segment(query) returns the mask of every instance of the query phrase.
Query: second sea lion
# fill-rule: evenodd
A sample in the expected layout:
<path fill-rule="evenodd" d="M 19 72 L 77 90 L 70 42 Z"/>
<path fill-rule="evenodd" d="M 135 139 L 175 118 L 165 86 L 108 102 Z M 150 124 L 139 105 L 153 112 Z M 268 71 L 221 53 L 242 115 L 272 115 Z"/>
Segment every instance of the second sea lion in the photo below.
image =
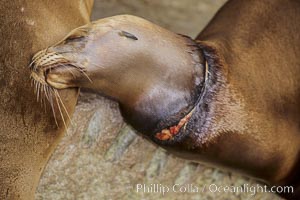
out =
<path fill-rule="evenodd" d="M 40 103 L 37 102 L 28 78 L 30 74 L 27 67 L 29 60 L 33 53 L 44 47 L 52 44 L 73 29 L 89 22 L 93 0 L 42 0 L 40 1 L 30 0 L 24 1 L 1 1 L 0 4 L 0 36 L 1 47 L 0 52 L 0 144 L 0 200 L 30 200 L 35 199 L 35 191 L 39 183 L 41 175 L 49 159 L 65 133 L 65 127 L 61 118 L 57 118 L 58 129 L 51 114 L 42 114 L 44 109 L 41 108 Z M 61 98 L 65 108 L 70 116 L 73 112 L 77 101 L 78 93 L 77 87 L 70 89 L 62 90 L 57 93 Z M 68 125 L 69 120 L 65 119 L 65 124 Z M 63 114 L 66 118 L 66 113 Z"/>

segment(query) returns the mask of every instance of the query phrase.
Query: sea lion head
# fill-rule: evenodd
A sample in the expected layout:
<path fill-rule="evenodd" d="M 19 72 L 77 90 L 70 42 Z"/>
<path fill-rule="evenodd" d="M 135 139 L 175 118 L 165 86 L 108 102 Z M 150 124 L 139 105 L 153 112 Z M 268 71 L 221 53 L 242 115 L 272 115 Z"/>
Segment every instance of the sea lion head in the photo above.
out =
<path fill-rule="evenodd" d="M 61 89 L 73 87 L 79 87 L 87 80 L 81 80 L 83 74 L 90 82 L 88 75 L 84 72 L 89 72 L 89 74 L 95 73 L 95 69 L 103 72 L 102 74 L 110 70 L 122 70 L 115 67 L 124 68 L 125 66 L 121 62 L 129 59 L 132 54 L 130 51 L 135 50 L 136 45 L 132 42 L 139 39 L 132 34 L 126 31 L 125 24 L 129 20 L 140 21 L 140 18 L 130 16 L 119 16 L 121 17 L 106 18 L 77 28 L 70 32 L 67 36 L 57 43 L 35 54 L 30 65 L 32 72 L 32 77 L 37 81 L 43 84 L 47 84 L 57 89 Z"/>
<path fill-rule="evenodd" d="M 160 39 L 166 35 L 171 41 L 181 36 L 170 32 L 148 21 L 138 17 L 126 15 L 120 15 L 99 20 L 73 30 L 64 38 L 58 43 L 39 52 L 33 57 L 33 61 L 30 66 L 32 70 L 32 77 L 37 80 L 43 83 L 47 83 L 54 88 L 61 89 L 73 87 L 82 87 L 83 85 L 95 80 L 94 77 L 97 77 L 98 84 L 105 84 L 107 78 L 118 71 L 119 76 L 132 68 L 132 66 L 145 65 L 145 62 L 151 62 L 151 57 L 146 54 L 154 54 L 156 43 L 170 43 L 170 41 Z M 184 44 L 174 45 L 174 50 L 170 49 L 160 49 L 161 59 L 164 59 L 165 51 L 170 51 L 167 55 L 171 55 L 174 57 L 179 56 L 175 49 Z M 144 63 L 138 63 L 140 59 Z M 141 55 L 142 52 L 147 55 Z"/>
<path fill-rule="evenodd" d="M 120 15 L 95 21 L 72 31 L 58 43 L 39 52 L 33 57 L 31 67 L 33 79 L 45 87 L 38 87 L 52 90 L 76 87 L 84 88 L 96 91 L 117 100 L 121 105 L 127 120 L 133 123 L 139 131 L 149 130 L 162 119 L 178 114 L 187 114 L 191 109 L 200 89 L 204 79 L 203 68 L 203 58 L 201 52 L 199 55 L 197 45 L 189 38 L 169 31 L 139 17 L 124 15 Z"/>

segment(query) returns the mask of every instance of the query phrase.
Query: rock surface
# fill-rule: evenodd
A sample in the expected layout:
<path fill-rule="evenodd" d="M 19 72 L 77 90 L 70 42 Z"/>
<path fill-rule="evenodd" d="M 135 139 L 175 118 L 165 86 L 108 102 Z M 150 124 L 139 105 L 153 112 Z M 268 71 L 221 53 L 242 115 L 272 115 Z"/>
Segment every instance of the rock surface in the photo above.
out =
<path fill-rule="evenodd" d="M 120 115 L 117 104 L 98 95 L 82 92 L 73 119 L 73 123 L 63 140 L 55 152 L 45 170 L 36 194 L 36 199 L 42 200 L 65 199 L 63 200 L 74 199 L 131 199 L 232 199 L 281 199 L 275 195 L 268 193 L 259 193 L 253 196 L 252 192 L 246 193 L 213 193 L 208 190 L 209 184 L 216 184 L 220 186 L 239 186 L 246 184 L 253 187 L 257 184 L 254 180 L 235 174 L 179 159 L 171 155 L 143 139 L 124 123 Z M 96 0 L 93 19 L 101 18 L 118 14 L 131 14 L 143 17 L 173 31 L 195 37 L 221 6 L 225 0 L 135 0 Z M 167 186 L 171 189 L 174 184 L 195 186 L 199 187 L 199 192 L 169 192 L 163 195 L 155 192 L 150 193 L 136 192 L 136 184 L 163 184 L 160 186 Z"/>

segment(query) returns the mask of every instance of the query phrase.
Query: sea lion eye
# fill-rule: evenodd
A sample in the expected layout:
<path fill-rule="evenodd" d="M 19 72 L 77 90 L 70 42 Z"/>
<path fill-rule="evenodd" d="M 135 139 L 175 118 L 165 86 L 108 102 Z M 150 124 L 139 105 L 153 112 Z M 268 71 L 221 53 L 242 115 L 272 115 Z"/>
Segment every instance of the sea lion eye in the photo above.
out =
<path fill-rule="evenodd" d="M 138 38 L 137 37 L 130 33 L 125 31 L 122 31 L 118 33 L 120 34 L 118 35 L 123 36 L 129 38 L 129 39 L 138 40 Z"/>
<path fill-rule="evenodd" d="M 80 40 L 84 38 L 84 36 L 80 35 L 71 35 L 65 39 L 65 41 L 66 43 Z"/>

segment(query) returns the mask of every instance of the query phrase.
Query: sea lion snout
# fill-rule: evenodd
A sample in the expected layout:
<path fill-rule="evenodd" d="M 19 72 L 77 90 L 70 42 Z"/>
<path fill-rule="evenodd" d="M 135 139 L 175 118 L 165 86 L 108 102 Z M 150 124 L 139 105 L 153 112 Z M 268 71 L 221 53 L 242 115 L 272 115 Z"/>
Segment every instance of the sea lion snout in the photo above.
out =
<path fill-rule="evenodd" d="M 80 66 L 63 55 L 56 52 L 46 49 L 39 52 L 32 58 L 32 62 L 30 65 L 31 73 L 31 77 L 40 84 L 45 85 L 49 85 L 54 87 L 58 89 L 63 89 L 72 86 L 68 84 L 71 79 L 71 76 L 75 77 L 76 74 L 78 77 L 78 72 L 82 71 L 84 67 L 80 67 Z"/>

